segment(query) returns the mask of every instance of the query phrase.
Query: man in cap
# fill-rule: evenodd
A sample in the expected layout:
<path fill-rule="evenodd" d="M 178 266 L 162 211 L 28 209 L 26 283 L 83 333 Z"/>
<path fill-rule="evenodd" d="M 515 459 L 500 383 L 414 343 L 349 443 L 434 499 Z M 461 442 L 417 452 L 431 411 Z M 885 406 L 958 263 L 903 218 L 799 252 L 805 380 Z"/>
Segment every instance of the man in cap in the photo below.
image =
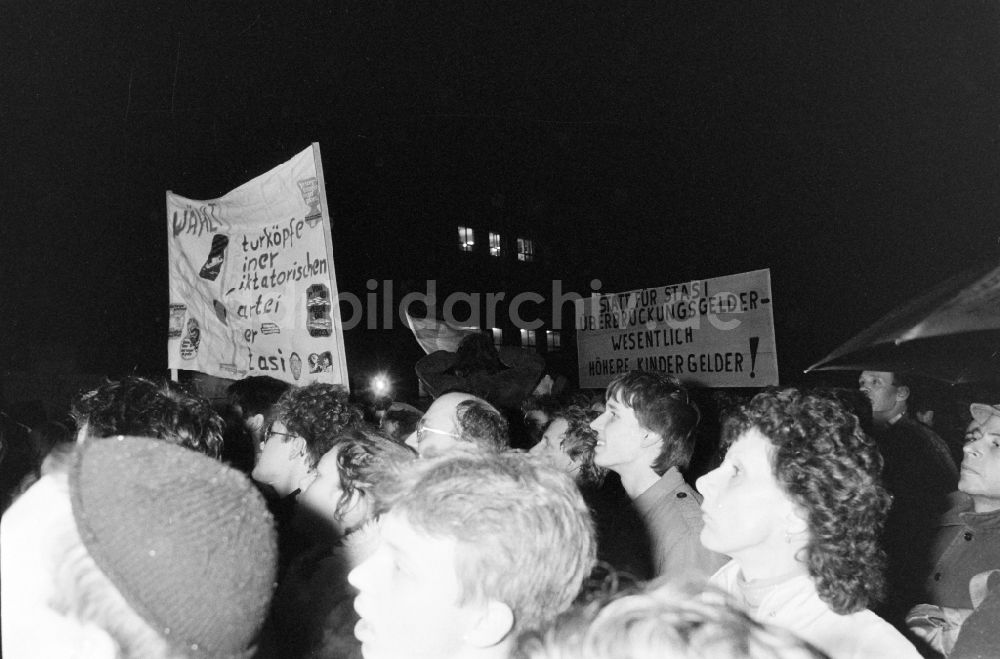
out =
<path fill-rule="evenodd" d="M 975 403 L 970 406 L 972 420 L 967 429 L 958 489 L 951 497 L 952 506 L 944 516 L 933 549 L 934 566 L 925 584 L 931 603 L 946 607 L 971 608 L 970 581 L 972 577 L 987 570 L 1000 569 L 1000 406 Z"/>

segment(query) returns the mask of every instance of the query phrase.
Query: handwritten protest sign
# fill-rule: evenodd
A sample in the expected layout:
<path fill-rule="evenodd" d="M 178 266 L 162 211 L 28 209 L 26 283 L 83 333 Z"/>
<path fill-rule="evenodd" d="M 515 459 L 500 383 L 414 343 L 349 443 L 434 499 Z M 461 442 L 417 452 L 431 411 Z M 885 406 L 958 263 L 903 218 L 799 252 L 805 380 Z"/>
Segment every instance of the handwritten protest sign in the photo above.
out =
<path fill-rule="evenodd" d="M 290 160 L 213 201 L 190 200 L 167 191 L 170 299 L 168 341 L 168 366 L 234 379 L 264 374 L 299 385 L 317 381 L 348 385 L 326 196 L 318 144 L 313 144 Z"/>
<path fill-rule="evenodd" d="M 751 387 L 777 385 L 778 377 L 769 269 L 603 296 L 596 295 L 576 301 L 576 318 L 580 387 L 603 388 L 615 377 L 631 370 L 658 371 L 673 375 L 689 384 L 711 387 Z"/>

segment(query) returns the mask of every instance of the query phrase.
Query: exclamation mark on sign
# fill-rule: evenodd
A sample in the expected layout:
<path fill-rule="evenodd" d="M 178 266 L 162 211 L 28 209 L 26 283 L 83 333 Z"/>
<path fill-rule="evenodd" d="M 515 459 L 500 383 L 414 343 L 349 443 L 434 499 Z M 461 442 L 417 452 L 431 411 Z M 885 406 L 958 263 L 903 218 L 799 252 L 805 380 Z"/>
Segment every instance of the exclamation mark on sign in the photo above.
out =
<path fill-rule="evenodd" d="M 749 340 L 751 364 L 751 368 L 750 377 L 755 379 L 755 365 L 759 343 L 759 337 L 750 337 Z"/>

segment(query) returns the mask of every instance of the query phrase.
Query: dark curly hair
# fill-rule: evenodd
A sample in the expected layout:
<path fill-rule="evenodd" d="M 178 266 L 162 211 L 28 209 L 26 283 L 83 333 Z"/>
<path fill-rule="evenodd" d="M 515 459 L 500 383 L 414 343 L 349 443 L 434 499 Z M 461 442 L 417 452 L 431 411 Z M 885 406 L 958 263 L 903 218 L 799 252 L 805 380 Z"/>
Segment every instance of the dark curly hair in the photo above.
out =
<path fill-rule="evenodd" d="M 456 418 L 461 440 L 470 442 L 486 450 L 498 452 L 505 450 L 509 447 L 509 425 L 507 419 L 494 407 L 482 399 L 473 398 L 461 402 L 456 407 Z"/>
<path fill-rule="evenodd" d="M 383 508 L 376 485 L 384 478 L 397 474 L 402 467 L 417 458 L 417 453 L 408 446 L 394 441 L 380 432 L 353 428 L 340 435 L 336 442 L 338 475 L 342 494 L 336 504 L 335 515 L 340 518 L 356 492 L 372 499 L 369 508 L 372 513 Z"/>
<path fill-rule="evenodd" d="M 884 587 L 885 556 L 878 541 L 891 500 L 881 483 L 882 458 L 874 442 L 865 435 L 856 416 L 850 413 L 832 396 L 790 388 L 759 393 L 724 424 L 723 446 L 728 446 L 742 433 L 754 428 L 768 438 L 774 448 L 771 458 L 773 472 L 780 486 L 805 513 L 810 537 L 805 550 L 808 569 L 815 582 L 820 598 L 839 614 L 858 612 L 881 598 Z"/>
<path fill-rule="evenodd" d="M 278 401 L 275 412 L 275 418 L 286 426 L 289 431 L 305 439 L 308 454 L 310 468 L 314 468 L 322 456 L 334 446 L 339 435 L 351 428 L 363 428 L 363 416 L 361 410 L 355 405 L 349 402 L 349 394 L 343 387 L 324 383 L 314 383 L 301 387 L 292 387 Z"/>
<path fill-rule="evenodd" d="M 590 427 L 590 422 L 600 415 L 595 411 L 586 409 L 573 405 L 555 411 L 549 423 L 553 422 L 558 419 L 565 419 L 568 425 L 560 445 L 563 451 L 576 463 L 580 465 L 577 483 L 582 486 L 598 487 L 603 483 L 607 470 L 594 464 L 594 452 L 597 440 L 597 432 Z"/>
<path fill-rule="evenodd" d="M 290 384 L 269 376 L 251 376 L 235 382 L 227 387 L 227 397 L 231 405 L 239 406 L 243 417 L 247 418 L 260 414 L 267 417 L 280 397 L 291 388 Z"/>
<path fill-rule="evenodd" d="M 383 430 L 395 423 L 395 429 L 391 432 L 386 433 L 395 441 L 402 442 L 415 431 L 421 418 L 421 413 L 417 411 L 408 409 L 394 409 L 390 408 L 384 414 L 381 422 Z"/>
<path fill-rule="evenodd" d="M 203 453 L 215 458 L 220 457 L 223 441 L 223 421 L 207 400 L 191 393 L 172 382 L 157 382 L 137 376 L 129 376 L 116 381 L 109 381 L 97 389 L 80 395 L 73 403 L 71 414 L 78 427 L 82 428 L 86 424 L 87 437 L 100 438 L 119 435 L 128 435 L 159 438 Z"/>

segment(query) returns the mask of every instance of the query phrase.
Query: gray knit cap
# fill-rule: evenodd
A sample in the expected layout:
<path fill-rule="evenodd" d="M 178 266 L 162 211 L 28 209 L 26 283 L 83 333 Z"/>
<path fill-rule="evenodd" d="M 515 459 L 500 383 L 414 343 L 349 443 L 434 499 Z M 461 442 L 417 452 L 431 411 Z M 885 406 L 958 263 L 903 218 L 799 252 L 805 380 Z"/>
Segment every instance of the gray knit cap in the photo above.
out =
<path fill-rule="evenodd" d="M 73 513 L 80 535 L 91 557 L 131 606 L 153 628 L 177 648 L 195 657 L 224 657 L 242 654 L 253 643 L 266 617 L 274 586 L 277 549 L 273 521 L 259 492 L 242 473 L 197 452 L 159 440 L 123 436 L 87 440 L 79 449 L 69 478 Z"/>

